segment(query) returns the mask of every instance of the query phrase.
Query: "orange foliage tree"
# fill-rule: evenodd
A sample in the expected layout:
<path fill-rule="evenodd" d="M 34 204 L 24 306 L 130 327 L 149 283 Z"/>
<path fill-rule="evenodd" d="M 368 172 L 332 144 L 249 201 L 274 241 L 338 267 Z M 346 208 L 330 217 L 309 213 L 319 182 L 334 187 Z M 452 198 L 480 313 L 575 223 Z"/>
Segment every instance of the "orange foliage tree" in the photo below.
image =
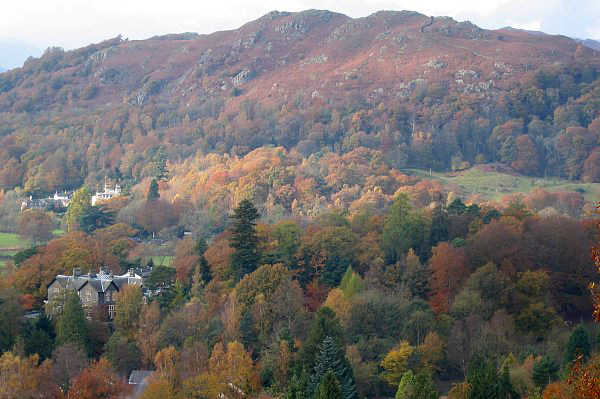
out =
<path fill-rule="evenodd" d="M 431 301 L 432 308 L 438 313 L 447 312 L 454 297 L 469 274 L 469 265 L 466 253 L 463 248 L 453 248 L 450 244 L 443 242 L 433 249 L 433 255 L 430 261 L 430 266 L 432 273 L 430 284 L 432 292 Z"/>

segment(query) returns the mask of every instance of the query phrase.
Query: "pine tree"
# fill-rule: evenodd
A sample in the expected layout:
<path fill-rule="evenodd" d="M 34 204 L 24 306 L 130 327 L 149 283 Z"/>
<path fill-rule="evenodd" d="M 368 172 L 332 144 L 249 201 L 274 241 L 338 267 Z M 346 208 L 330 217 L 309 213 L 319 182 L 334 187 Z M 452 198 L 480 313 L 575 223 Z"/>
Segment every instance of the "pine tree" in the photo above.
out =
<path fill-rule="evenodd" d="M 507 364 L 503 368 L 501 373 L 498 378 L 498 399 L 518 399 L 520 396 L 516 391 L 514 387 L 511 382 L 510 377 L 509 370 Z"/>
<path fill-rule="evenodd" d="M 353 296 L 358 293 L 364 290 L 364 283 L 360 276 L 355 272 L 353 270 L 351 266 L 349 266 L 341 281 L 339 288 L 341 289 L 348 298 Z"/>
<path fill-rule="evenodd" d="M 290 382 L 287 395 L 287 399 L 313 399 L 308 396 L 309 382 L 309 375 L 305 368 L 299 373 L 295 372 Z"/>
<path fill-rule="evenodd" d="M 315 396 L 315 399 L 343 399 L 343 397 L 339 381 L 337 380 L 336 376 L 332 371 L 328 371 L 324 376 L 321 381 Z"/>
<path fill-rule="evenodd" d="M 251 351 L 254 349 L 258 341 L 257 337 L 254 331 L 254 323 L 251 311 L 248 308 L 242 315 L 240 322 L 240 339 L 246 350 Z"/>
<path fill-rule="evenodd" d="M 314 397 L 318 390 L 322 380 L 329 371 L 333 372 L 340 384 L 342 394 L 344 399 L 354 399 L 356 396 L 356 390 L 352 370 L 349 363 L 332 337 L 326 337 L 320 347 L 320 351 L 317 357 L 313 371 L 313 373 L 310 378 L 309 387 L 309 393 L 310 397 Z"/>
<path fill-rule="evenodd" d="M 155 156 L 154 163 L 154 167 L 152 173 L 153 177 L 158 180 L 163 180 L 167 177 L 168 173 L 166 162 L 166 156 L 162 147 L 160 147 L 157 152 Z"/>
<path fill-rule="evenodd" d="M 197 268 L 199 270 L 200 276 L 205 285 L 209 283 L 212 279 L 212 274 L 207 260 L 205 256 L 205 253 L 207 249 L 207 244 L 204 238 L 199 238 L 196 243 L 195 248 L 197 254 L 199 258 Z"/>
<path fill-rule="evenodd" d="M 87 351 L 89 348 L 85 317 L 84 311 L 79 297 L 75 291 L 69 291 L 66 296 L 62 314 L 58 320 L 57 327 L 57 347 L 68 343 L 74 343 Z"/>
<path fill-rule="evenodd" d="M 559 369 L 558 365 L 554 362 L 548 357 L 544 356 L 539 360 L 534 363 L 532 378 L 533 381 L 538 387 L 543 388 L 548 384 L 558 379 L 558 375 Z"/>
<path fill-rule="evenodd" d="M 312 370 L 315 364 L 317 356 L 319 352 L 319 347 L 323 341 L 327 336 L 332 337 L 336 343 L 338 347 L 342 347 L 344 343 L 343 332 L 340 322 L 335 313 L 331 308 L 325 307 L 321 307 L 318 311 L 311 325 L 307 338 L 301 348 L 299 359 L 302 366 L 308 370 Z"/>
<path fill-rule="evenodd" d="M 584 326 L 580 324 L 573 330 L 569 338 L 566 349 L 565 348 L 564 363 L 565 365 L 569 365 L 575 361 L 579 355 L 583 355 L 584 359 L 589 357 L 591 348 L 587 331 Z"/>
<path fill-rule="evenodd" d="M 147 201 L 154 201 L 159 199 L 160 197 L 158 184 L 156 180 L 157 179 L 152 179 L 151 183 L 150 184 L 149 189 L 147 193 Z"/>
<path fill-rule="evenodd" d="M 404 372 L 398 386 L 398 389 L 395 396 L 395 399 L 414 399 L 414 394 L 416 379 L 414 374 L 411 370 L 407 370 L 409 371 Z"/>
<path fill-rule="evenodd" d="M 449 236 L 448 227 L 448 223 L 447 216 L 442 206 L 438 204 L 435 208 L 432 215 L 432 222 L 430 234 L 430 244 L 432 247 L 436 246 L 438 242 L 447 241 Z"/>
<path fill-rule="evenodd" d="M 232 237 L 230 241 L 230 246 L 235 250 L 231 257 L 231 266 L 233 274 L 238 281 L 242 279 L 245 275 L 249 274 L 256 270 L 259 264 L 260 256 L 258 249 L 258 244 L 259 240 L 256 231 L 256 221 L 260 216 L 258 211 L 252 203 L 248 200 L 243 200 L 235 210 L 232 217 L 233 223 L 230 229 L 232 233 Z"/>

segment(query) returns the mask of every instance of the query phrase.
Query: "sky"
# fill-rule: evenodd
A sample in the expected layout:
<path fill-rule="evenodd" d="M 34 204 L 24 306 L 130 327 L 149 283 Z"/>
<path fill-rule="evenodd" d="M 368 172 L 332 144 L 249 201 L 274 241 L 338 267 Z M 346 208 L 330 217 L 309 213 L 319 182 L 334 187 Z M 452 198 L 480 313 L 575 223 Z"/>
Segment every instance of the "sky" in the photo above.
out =
<path fill-rule="evenodd" d="M 187 32 L 209 33 L 220 30 L 234 29 L 271 11 L 298 11 L 312 8 L 325 9 L 342 13 L 354 18 L 363 17 L 380 10 L 411 10 L 434 16 L 451 16 L 458 20 L 468 20 L 484 28 L 493 29 L 507 26 L 581 38 L 600 39 L 600 0 L 217 0 L 0 0 L 2 12 L 0 16 L 0 67 L 9 68 L 20 66 L 29 55 L 39 56 L 45 48 L 56 45 L 70 50 L 120 35 L 130 39 L 142 39 L 161 34 Z"/>

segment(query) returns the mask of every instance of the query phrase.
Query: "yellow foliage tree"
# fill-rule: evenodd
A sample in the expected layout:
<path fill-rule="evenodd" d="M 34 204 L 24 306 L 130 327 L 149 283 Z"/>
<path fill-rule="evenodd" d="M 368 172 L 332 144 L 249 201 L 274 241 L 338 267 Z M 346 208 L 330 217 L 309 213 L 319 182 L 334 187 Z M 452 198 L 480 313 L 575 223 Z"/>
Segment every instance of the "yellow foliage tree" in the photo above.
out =
<path fill-rule="evenodd" d="M 239 398 L 251 396 L 258 391 L 260 384 L 260 378 L 250 356 L 245 350 L 241 343 L 236 341 L 228 343 L 226 353 L 221 343 L 216 344 L 209 362 L 209 370 L 215 377 L 224 391 L 220 392 L 229 398 Z"/>
<path fill-rule="evenodd" d="M 142 394 L 138 399 L 175 399 L 175 394 L 174 390 L 168 379 L 163 376 L 159 376 L 161 377 L 152 378 L 144 390 Z"/>
<path fill-rule="evenodd" d="M 434 332 L 428 332 L 423 342 L 416 348 L 419 355 L 420 362 L 419 367 L 423 370 L 431 373 L 439 369 L 438 365 L 442 360 L 444 356 L 444 349 L 445 345 L 444 341 L 440 335 Z"/>
<path fill-rule="evenodd" d="M 389 351 L 381 363 L 381 367 L 385 370 L 382 374 L 383 378 L 393 387 L 397 387 L 401 379 L 403 374 L 408 368 L 408 364 L 410 357 L 413 353 L 414 349 L 407 341 L 402 341 L 398 346 Z"/>

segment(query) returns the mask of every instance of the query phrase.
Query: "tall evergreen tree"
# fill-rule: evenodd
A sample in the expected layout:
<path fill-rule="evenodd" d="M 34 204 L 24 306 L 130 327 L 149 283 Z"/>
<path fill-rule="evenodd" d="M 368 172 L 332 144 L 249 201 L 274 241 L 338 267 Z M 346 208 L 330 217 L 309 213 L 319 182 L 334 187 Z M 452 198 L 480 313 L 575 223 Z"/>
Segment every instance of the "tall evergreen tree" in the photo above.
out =
<path fill-rule="evenodd" d="M 147 201 L 154 201 L 159 199 L 160 197 L 158 184 L 156 180 L 157 179 L 152 179 L 151 183 L 150 184 L 149 189 L 147 193 Z"/>
<path fill-rule="evenodd" d="M 205 253 L 207 249 L 207 245 L 204 238 L 199 238 L 196 242 L 195 249 L 197 254 L 199 258 L 197 267 L 201 278 L 204 284 L 208 284 L 212 279 L 212 274 L 207 260 L 205 256 Z"/>
<path fill-rule="evenodd" d="M 565 347 L 564 362 L 565 366 L 569 365 L 575 361 L 579 355 L 583 355 L 584 359 L 589 357 L 591 348 L 587 331 L 584 326 L 580 324 L 573 330 L 569 338 L 566 349 Z"/>
<path fill-rule="evenodd" d="M 74 343 L 84 350 L 88 351 L 89 349 L 86 325 L 85 314 L 79 297 L 75 291 L 69 291 L 66 295 L 62 314 L 58 320 L 57 327 L 57 347 L 69 343 Z"/>
<path fill-rule="evenodd" d="M 295 371 L 291 380 L 289 384 L 287 395 L 287 399 L 313 399 L 308 395 L 309 385 L 309 375 L 306 369 L 302 369 L 302 372 Z"/>
<path fill-rule="evenodd" d="M 315 399 L 343 399 L 344 397 L 342 393 L 341 387 L 339 382 L 335 375 L 332 371 L 328 371 L 324 376 L 321 381 L 316 392 Z"/>
<path fill-rule="evenodd" d="M 447 241 L 449 236 L 447 215 L 446 215 L 445 211 L 441 205 L 437 205 L 434 209 L 432 216 L 432 222 L 430 234 L 430 245 L 433 247 L 437 245 L 438 242 Z"/>
<path fill-rule="evenodd" d="M 355 399 L 356 395 L 356 388 L 351 367 L 349 363 L 333 338 L 328 336 L 322 342 L 309 383 L 309 393 L 310 397 L 314 397 L 317 393 L 321 383 L 328 372 L 333 372 L 340 384 L 341 391 L 344 399 Z"/>
<path fill-rule="evenodd" d="M 259 240 L 256 231 L 256 221 L 260 216 L 258 211 L 252 203 L 248 200 L 242 200 L 231 217 L 233 221 L 230 231 L 232 232 L 232 237 L 230 241 L 230 246 L 235 250 L 231 257 L 231 266 L 233 274 L 238 281 L 242 279 L 245 275 L 249 274 L 256 270 L 259 264 L 260 256 L 258 249 Z"/>
<path fill-rule="evenodd" d="M 163 180 L 167 178 L 168 172 L 166 164 L 166 156 L 162 145 L 158 150 L 155 156 L 152 174 L 153 177 L 158 180 Z"/>
<path fill-rule="evenodd" d="M 258 339 L 254 331 L 254 323 L 251 311 L 247 308 L 242 315 L 240 322 L 240 329 L 241 341 L 247 351 L 252 351 L 255 349 Z"/>
<path fill-rule="evenodd" d="M 317 312 L 309 330 L 307 338 L 302 346 L 299 357 L 300 365 L 308 370 L 312 370 L 315 364 L 316 359 L 319 352 L 319 347 L 327 336 L 332 337 L 339 348 L 343 347 L 344 343 L 343 331 L 340 323 L 334 311 L 328 307 L 321 307 Z"/>
<path fill-rule="evenodd" d="M 542 358 L 534 363 L 532 378 L 533 381 L 538 387 L 543 388 L 550 383 L 557 380 L 559 376 L 558 375 L 559 369 L 558 365 L 547 356 L 543 356 Z"/>
<path fill-rule="evenodd" d="M 516 392 L 510 380 L 510 375 L 506 366 L 499 376 L 494 361 L 484 361 L 481 357 L 476 357 L 469 365 L 469 369 L 467 373 L 467 382 L 470 384 L 469 399 L 516 399 L 520 396 Z"/>
<path fill-rule="evenodd" d="M 90 206 L 86 207 L 79 217 L 79 225 L 80 229 L 88 234 L 90 234 L 96 230 L 102 228 L 107 227 L 113 224 L 115 217 L 115 213 L 106 209 L 104 206 L 99 205 L 95 206 Z"/>

